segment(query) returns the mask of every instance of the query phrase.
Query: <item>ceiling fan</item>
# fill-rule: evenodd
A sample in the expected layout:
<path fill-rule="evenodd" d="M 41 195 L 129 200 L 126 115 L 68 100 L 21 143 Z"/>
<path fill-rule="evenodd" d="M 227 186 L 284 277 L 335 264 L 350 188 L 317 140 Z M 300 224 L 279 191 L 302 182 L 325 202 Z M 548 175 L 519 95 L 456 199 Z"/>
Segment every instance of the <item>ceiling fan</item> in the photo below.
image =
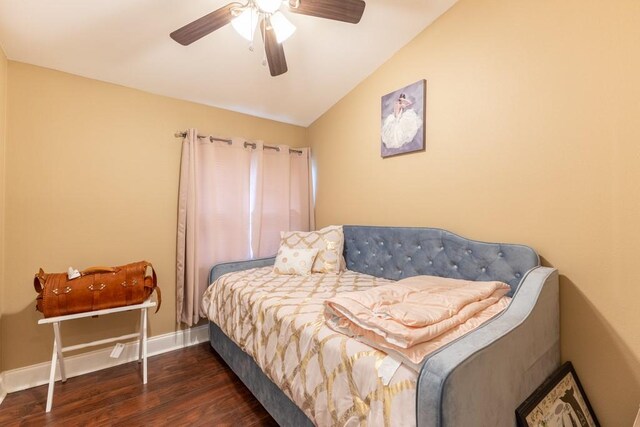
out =
<path fill-rule="evenodd" d="M 272 76 L 276 76 L 286 73 L 288 69 L 282 43 L 294 33 L 295 27 L 285 16 L 281 11 L 285 2 L 286 9 L 294 13 L 356 24 L 360 21 L 365 9 L 365 2 L 361 0 L 246 0 L 245 3 L 234 2 L 226 5 L 194 21 L 171 33 L 170 37 L 177 42 L 186 46 L 230 23 L 239 34 L 248 40 L 252 42 L 257 25 L 260 24 L 260 29 L 264 43 L 266 59 Z"/>

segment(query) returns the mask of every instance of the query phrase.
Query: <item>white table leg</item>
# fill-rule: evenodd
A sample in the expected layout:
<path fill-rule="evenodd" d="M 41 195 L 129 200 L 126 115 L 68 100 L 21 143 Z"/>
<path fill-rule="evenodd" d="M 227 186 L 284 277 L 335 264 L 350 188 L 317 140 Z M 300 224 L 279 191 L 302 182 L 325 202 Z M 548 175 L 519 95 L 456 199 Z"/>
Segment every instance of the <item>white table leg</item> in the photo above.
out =
<path fill-rule="evenodd" d="M 139 334 L 138 363 L 141 363 L 143 358 L 143 345 L 144 337 L 143 332 L 145 329 L 143 325 L 146 311 L 146 309 L 141 309 L 140 312 L 140 326 Z"/>
<path fill-rule="evenodd" d="M 142 332 L 143 336 L 142 343 L 143 371 L 143 384 L 147 384 L 147 308 L 142 309 Z"/>
<path fill-rule="evenodd" d="M 49 381 L 47 397 L 46 410 L 47 413 L 51 411 L 52 405 L 55 378 L 57 359 L 58 352 L 56 340 L 54 338 L 52 357 L 51 364 Z"/>
<path fill-rule="evenodd" d="M 61 375 L 61 379 L 63 383 L 67 380 L 66 376 L 65 363 L 62 350 L 61 336 L 60 331 L 60 326 L 59 322 L 53 323 L 55 342 L 55 347 L 57 350 L 58 361 Z"/>

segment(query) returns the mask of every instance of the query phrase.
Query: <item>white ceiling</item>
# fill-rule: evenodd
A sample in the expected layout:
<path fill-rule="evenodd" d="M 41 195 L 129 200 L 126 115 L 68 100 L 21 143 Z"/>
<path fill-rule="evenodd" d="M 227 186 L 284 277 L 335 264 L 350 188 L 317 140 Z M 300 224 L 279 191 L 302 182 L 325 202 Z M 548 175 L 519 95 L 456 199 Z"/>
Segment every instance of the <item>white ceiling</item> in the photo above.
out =
<path fill-rule="evenodd" d="M 170 32 L 230 2 L 230 0 L 0 0 L 0 42 L 9 59 L 37 65 L 164 95 L 303 126 L 308 126 L 414 37 L 454 4 L 458 0 L 368 0 L 361 23 L 354 25 L 284 12 L 299 29 L 284 45 L 289 69 L 287 73 L 274 79 L 261 64 L 263 57 L 260 36 L 256 37 L 255 52 L 248 51 L 248 44 L 228 25 L 185 48 L 169 38 Z"/>

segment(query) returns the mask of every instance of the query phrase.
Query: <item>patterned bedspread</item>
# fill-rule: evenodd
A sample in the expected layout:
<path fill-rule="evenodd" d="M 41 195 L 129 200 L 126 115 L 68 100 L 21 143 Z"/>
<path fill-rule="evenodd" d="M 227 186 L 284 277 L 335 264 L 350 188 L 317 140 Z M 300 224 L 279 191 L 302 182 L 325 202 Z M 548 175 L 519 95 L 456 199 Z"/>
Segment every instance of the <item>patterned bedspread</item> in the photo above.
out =
<path fill-rule="evenodd" d="M 417 373 L 401 364 L 386 386 L 378 376 L 378 370 L 386 355 L 356 340 L 335 332 L 325 326 L 323 301 L 343 291 L 364 290 L 390 281 L 349 271 L 338 274 L 315 274 L 308 276 L 274 275 L 270 267 L 225 274 L 207 289 L 203 301 L 203 308 L 210 320 L 214 322 L 242 349 L 253 357 L 268 377 L 292 399 L 317 426 L 415 426 L 415 397 Z"/>

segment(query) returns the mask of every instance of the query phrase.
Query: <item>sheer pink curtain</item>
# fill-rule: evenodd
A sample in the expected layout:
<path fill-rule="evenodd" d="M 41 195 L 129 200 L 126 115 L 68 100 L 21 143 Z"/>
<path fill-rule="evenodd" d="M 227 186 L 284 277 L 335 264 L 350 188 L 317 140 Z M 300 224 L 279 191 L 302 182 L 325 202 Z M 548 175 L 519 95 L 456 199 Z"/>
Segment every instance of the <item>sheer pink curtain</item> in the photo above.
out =
<path fill-rule="evenodd" d="M 289 153 L 289 147 L 280 145 L 278 150 L 264 149 L 262 141 L 257 141 L 255 150 L 245 146 L 243 139 L 234 139 L 232 143 L 197 139 L 197 130 L 191 129 L 183 142 L 180 182 L 178 220 L 176 277 L 177 281 L 176 321 L 191 325 L 198 322 L 203 315 L 200 311 L 201 296 L 207 287 L 209 270 L 216 263 L 274 255 L 278 248 L 280 230 L 310 230 L 313 226 L 313 212 L 310 188 L 309 149 L 299 149 L 303 154 Z"/>
<path fill-rule="evenodd" d="M 313 196 L 313 186 L 311 168 L 311 152 L 309 148 L 295 149 L 301 153 L 294 153 L 290 155 L 290 230 L 297 230 L 306 231 L 315 229 L 314 203 Z"/>
<path fill-rule="evenodd" d="M 252 253 L 255 258 L 271 256 L 276 253 L 279 246 L 281 231 L 296 230 L 308 231 L 314 228 L 314 220 L 311 193 L 310 152 L 308 148 L 296 149 L 291 154 L 288 146 L 280 145 L 277 150 L 256 150 L 254 162 L 255 183 L 252 187 Z"/>

